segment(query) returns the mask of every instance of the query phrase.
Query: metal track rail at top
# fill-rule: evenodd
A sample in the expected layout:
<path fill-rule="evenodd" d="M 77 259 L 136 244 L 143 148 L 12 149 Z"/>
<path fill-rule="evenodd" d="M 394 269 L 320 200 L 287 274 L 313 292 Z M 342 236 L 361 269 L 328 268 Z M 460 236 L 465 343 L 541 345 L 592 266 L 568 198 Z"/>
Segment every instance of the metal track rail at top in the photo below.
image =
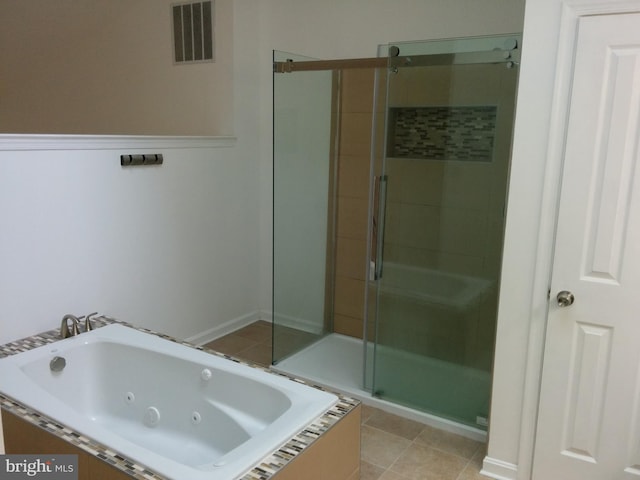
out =
<path fill-rule="evenodd" d="M 520 49 L 512 50 L 497 50 L 478 52 L 467 52 L 440 54 L 430 54 L 406 56 L 361 58 L 351 59 L 298 61 L 291 60 L 274 62 L 274 73 L 288 73 L 304 71 L 332 70 L 366 68 L 384 68 L 419 67 L 474 64 L 490 64 L 503 63 L 515 65 L 519 64 L 520 58 Z"/>

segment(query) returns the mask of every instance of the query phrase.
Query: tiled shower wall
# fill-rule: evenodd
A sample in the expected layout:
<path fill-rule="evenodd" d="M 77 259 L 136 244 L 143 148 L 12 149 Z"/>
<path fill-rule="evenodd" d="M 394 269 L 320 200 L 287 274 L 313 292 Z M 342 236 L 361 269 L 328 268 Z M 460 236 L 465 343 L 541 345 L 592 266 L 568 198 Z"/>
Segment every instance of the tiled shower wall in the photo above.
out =
<path fill-rule="evenodd" d="M 338 203 L 336 268 L 334 314 L 334 332 L 361 338 L 363 334 L 364 305 L 366 282 L 368 207 L 370 182 L 371 128 L 373 117 L 374 69 L 347 69 L 342 72 L 341 85 L 340 139 L 338 161 Z"/>

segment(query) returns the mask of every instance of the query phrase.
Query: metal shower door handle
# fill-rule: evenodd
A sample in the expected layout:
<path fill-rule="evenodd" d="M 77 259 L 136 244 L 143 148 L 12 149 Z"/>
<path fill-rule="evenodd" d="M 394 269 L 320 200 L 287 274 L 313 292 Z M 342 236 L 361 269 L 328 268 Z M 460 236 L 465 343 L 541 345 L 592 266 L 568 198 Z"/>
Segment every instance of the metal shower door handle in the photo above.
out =
<path fill-rule="evenodd" d="M 378 203 L 377 208 L 378 213 L 377 218 L 376 244 L 375 259 L 375 274 L 374 279 L 378 280 L 382 277 L 383 263 L 383 248 L 385 224 L 386 208 L 387 182 L 389 178 L 385 175 L 381 175 L 379 179 Z"/>
<path fill-rule="evenodd" d="M 574 303 L 575 299 L 575 296 L 569 291 L 563 290 L 558 293 L 556 299 L 557 299 L 557 303 L 559 307 L 566 307 L 570 306 Z"/>

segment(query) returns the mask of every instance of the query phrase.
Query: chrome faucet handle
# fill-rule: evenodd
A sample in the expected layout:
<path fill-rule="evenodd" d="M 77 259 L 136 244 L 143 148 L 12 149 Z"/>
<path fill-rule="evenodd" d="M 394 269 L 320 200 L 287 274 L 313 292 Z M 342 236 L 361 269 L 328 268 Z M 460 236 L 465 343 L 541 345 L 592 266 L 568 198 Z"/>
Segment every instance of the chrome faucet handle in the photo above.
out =
<path fill-rule="evenodd" d="M 97 315 L 98 313 L 99 312 L 94 312 L 87 315 L 86 314 L 85 323 L 85 332 L 88 332 L 94 329 L 94 327 L 91 322 L 91 317 Z"/>
<path fill-rule="evenodd" d="M 61 323 L 60 332 L 60 337 L 64 339 L 69 337 L 78 335 L 80 333 L 79 328 L 79 321 L 77 317 L 71 314 L 66 314 L 62 319 Z M 69 328 L 69 320 L 72 320 L 71 328 Z"/>

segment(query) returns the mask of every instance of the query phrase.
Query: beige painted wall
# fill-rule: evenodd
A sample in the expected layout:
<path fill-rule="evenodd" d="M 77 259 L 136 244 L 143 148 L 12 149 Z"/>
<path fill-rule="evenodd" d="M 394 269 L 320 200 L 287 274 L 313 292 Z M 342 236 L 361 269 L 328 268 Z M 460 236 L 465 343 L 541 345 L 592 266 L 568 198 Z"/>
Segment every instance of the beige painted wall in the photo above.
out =
<path fill-rule="evenodd" d="M 148 135 L 227 135 L 233 133 L 233 4 L 232 0 L 215 0 L 215 62 L 173 65 L 172 49 L 171 0 L 93 0 L 89 2 L 78 0 L 2 0 L 0 6 L 0 133 L 117 134 Z"/>

